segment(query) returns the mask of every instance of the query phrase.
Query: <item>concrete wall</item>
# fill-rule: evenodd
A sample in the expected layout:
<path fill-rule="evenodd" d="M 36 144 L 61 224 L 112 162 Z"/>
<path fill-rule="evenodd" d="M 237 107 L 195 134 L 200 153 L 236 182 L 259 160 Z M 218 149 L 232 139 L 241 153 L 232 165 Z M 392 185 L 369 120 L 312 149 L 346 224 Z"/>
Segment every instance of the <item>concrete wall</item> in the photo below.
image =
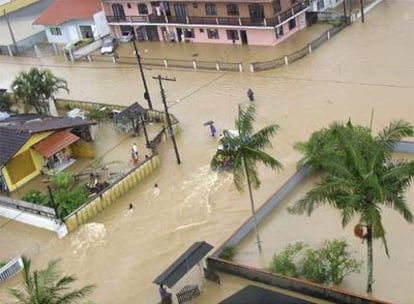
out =
<path fill-rule="evenodd" d="M 153 156 L 147 161 L 144 162 L 137 167 L 133 169 L 109 188 L 105 190 L 98 196 L 94 198 L 73 212 L 64 219 L 68 231 L 73 231 L 80 225 L 94 218 L 99 213 L 114 203 L 123 195 L 157 169 L 161 165 L 160 157 L 158 154 Z"/>
<path fill-rule="evenodd" d="M 33 48 L 34 45 L 47 42 L 47 36 L 44 30 L 34 34 L 21 40 L 17 41 L 17 45 L 20 52 L 21 51 L 28 49 Z"/>
<path fill-rule="evenodd" d="M 219 258 L 220 252 L 226 247 L 231 246 L 235 246 L 243 240 L 254 228 L 253 218 L 251 215 L 241 227 L 237 230 L 220 246 L 216 250 L 208 259 L 208 266 L 215 270 L 217 270 L 274 286 L 298 292 L 337 303 L 355 304 L 362 303 L 387 303 L 383 301 L 366 297 L 335 288 L 331 288 L 298 279 L 282 276 L 260 270 L 253 267 L 243 265 L 224 260 Z M 258 224 L 266 216 L 298 185 L 305 179 L 308 173 L 307 167 L 303 167 L 293 175 L 282 187 L 257 210 L 256 217 Z M 394 151 L 400 153 L 414 154 L 414 142 L 402 141 L 395 146 Z"/>
<path fill-rule="evenodd" d="M 234 263 L 214 257 L 209 257 L 207 261 L 209 268 L 222 272 L 262 283 L 300 293 L 306 295 L 325 300 L 331 301 L 338 304 L 391 304 L 391 303 L 372 298 L 367 297 L 342 290 L 297 279 L 275 274 L 257 269 Z"/>

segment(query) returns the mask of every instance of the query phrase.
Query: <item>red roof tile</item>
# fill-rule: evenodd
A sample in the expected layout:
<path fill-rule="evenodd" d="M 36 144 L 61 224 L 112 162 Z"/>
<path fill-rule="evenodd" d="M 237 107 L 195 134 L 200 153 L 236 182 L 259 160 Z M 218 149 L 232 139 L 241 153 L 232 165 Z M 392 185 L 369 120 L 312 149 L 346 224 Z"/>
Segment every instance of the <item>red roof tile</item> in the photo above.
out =
<path fill-rule="evenodd" d="M 40 15 L 33 23 L 39 25 L 59 25 L 63 23 L 67 22 L 71 20 L 79 20 L 92 19 L 94 14 L 102 10 L 100 0 L 54 0 Z"/>
<path fill-rule="evenodd" d="M 47 158 L 60 151 L 71 144 L 79 139 L 79 137 L 66 130 L 64 130 L 53 134 L 38 143 L 33 146 L 33 148 Z"/>

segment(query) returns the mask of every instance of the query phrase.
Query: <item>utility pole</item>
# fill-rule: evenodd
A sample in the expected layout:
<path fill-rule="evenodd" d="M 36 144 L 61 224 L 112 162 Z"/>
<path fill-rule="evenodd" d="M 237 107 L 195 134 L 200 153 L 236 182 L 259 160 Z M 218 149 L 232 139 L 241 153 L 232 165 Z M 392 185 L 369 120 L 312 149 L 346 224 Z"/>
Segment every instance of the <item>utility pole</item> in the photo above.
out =
<path fill-rule="evenodd" d="M 361 20 L 363 24 L 364 22 L 364 9 L 363 0 L 360 0 L 361 17 Z"/>
<path fill-rule="evenodd" d="M 347 23 L 347 19 L 346 8 L 346 2 L 345 4 L 346 0 L 343 0 L 343 4 L 344 16 L 344 22 Z"/>
<path fill-rule="evenodd" d="M 166 103 L 166 98 L 164 90 L 162 84 L 162 80 L 171 81 L 176 81 L 176 79 L 175 78 L 171 78 L 163 77 L 159 75 L 157 76 L 151 77 L 154 79 L 158 79 L 161 93 L 162 101 L 164 106 L 168 127 L 168 132 L 172 140 L 177 161 L 178 164 L 181 164 L 180 156 L 179 155 L 177 145 L 175 139 L 174 130 L 173 132 L 170 116 L 168 111 L 168 107 Z"/>
<path fill-rule="evenodd" d="M 140 114 L 140 118 L 144 133 L 144 135 L 146 143 L 146 147 L 149 148 L 150 146 L 150 144 L 147 131 L 146 128 L 143 114 L 141 112 Z"/>
<path fill-rule="evenodd" d="M 144 99 L 146 99 L 148 103 L 148 107 L 151 111 L 153 109 L 150 95 L 148 89 L 145 77 L 142 66 L 141 60 L 141 56 L 138 51 L 135 40 L 134 39 L 133 43 L 135 54 L 138 64 L 140 70 L 141 76 L 143 83 L 145 91 L 144 94 Z"/>
<path fill-rule="evenodd" d="M 11 27 L 8 17 L 8 16 L 5 9 L 3 11 L 6 22 L 8 27 L 13 44 L 15 49 L 15 50 L 13 51 L 17 53 L 18 49 L 17 50 L 17 45 L 14 34 Z"/>

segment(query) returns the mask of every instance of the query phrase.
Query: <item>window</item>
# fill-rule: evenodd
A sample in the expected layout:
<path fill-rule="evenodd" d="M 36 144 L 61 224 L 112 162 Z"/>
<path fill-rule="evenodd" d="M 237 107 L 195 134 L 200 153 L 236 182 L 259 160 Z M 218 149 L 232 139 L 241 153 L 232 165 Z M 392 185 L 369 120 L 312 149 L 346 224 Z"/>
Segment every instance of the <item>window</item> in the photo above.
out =
<path fill-rule="evenodd" d="M 148 9 L 146 4 L 140 3 L 142 4 L 138 4 L 138 11 L 140 15 L 148 15 Z"/>
<path fill-rule="evenodd" d="M 323 10 L 324 8 L 324 0 L 318 0 L 317 3 L 317 9 L 319 10 Z"/>
<path fill-rule="evenodd" d="M 174 3 L 174 7 L 175 15 L 178 17 L 186 17 L 188 15 L 187 12 L 187 8 L 186 4 L 182 3 L 176 3 L 175 5 Z"/>
<path fill-rule="evenodd" d="M 184 37 L 187 38 L 195 38 L 194 30 L 192 29 L 183 29 Z"/>
<path fill-rule="evenodd" d="M 207 3 L 206 5 L 205 3 L 205 9 L 206 15 L 217 15 L 216 6 L 216 5 L 211 3 Z"/>
<path fill-rule="evenodd" d="M 218 29 L 207 29 L 207 35 L 209 39 L 219 39 L 219 34 Z"/>
<path fill-rule="evenodd" d="M 62 35 L 61 30 L 60 28 L 56 27 L 52 27 L 51 29 L 50 27 L 50 31 L 52 35 L 56 36 L 60 36 Z"/>
<path fill-rule="evenodd" d="M 227 14 L 231 16 L 238 16 L 239 14 L 239 8 L 237 4 L 231 3 L 229 4 L 227 4 Z"/>
<path fill-rule="evenodd" d="M 298 1 L 296 0 L 291 0 L 290 3 L 291 1 L 291 5 L 293 5 Z"/>
<path fill-rule="evenodd" d="M 125 20 L 125 14 L 123 6 L 120 4 L 117 3 L 112 5 L 112 8 L 114 16 L 117 21 L 121 21 Z"/>
<path fill-rule="evenodd" d="M 288 23 L 289 27 L 289 30 L 291 30 L 296 27 L 296 21 L 295 19 L 291 19 Z"/>
<path fill-rule="evenodd" d="M 127 3 L 127 8 L 130 9 L 131 8 L 131 4 L 129 3 Z"/>
<path fill-rule="evenodd" d="M 226 33 L 227 31 L 227 36 L 228 40 L 239 40 L 239 38 L 238 31 L 236 30 L 227 30 Z"/>
<path fill-rule="evenodd" d="M 280 12 L 281 11 L 281 7 L 280 0 L 275 0 L 273 3 L 273 13 L 276 14 Z"/>

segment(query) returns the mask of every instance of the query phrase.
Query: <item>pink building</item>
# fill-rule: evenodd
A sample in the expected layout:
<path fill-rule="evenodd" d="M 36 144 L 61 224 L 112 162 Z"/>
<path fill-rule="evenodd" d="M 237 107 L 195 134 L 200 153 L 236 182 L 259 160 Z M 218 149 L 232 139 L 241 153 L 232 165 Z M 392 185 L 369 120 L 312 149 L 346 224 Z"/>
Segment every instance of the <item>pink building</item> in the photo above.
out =
<path fill-rule="evenodd" d="M 132 31 L 138 40 L 161 41 L 207 43 L 262 45 L 275 45 L 307 26 L 306 12 L 309 8 L 311 0 L 215 0 L 207 1 L 203 0 L 161 1 L 135 0 L 101 0 L 112 34 L 116 37 L 120 37 L 123 31 Z"/>

